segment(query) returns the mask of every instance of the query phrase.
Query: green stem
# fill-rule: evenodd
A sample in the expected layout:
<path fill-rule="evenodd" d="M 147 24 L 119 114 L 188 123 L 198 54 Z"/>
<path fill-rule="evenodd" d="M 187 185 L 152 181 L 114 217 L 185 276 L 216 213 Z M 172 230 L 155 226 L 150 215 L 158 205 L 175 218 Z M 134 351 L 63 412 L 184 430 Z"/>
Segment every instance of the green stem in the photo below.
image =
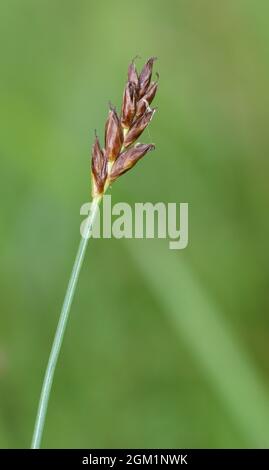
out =
<path fill-rule="evenodd" d="M 83 262 L 89 237 L 90 237 L 93 224 L 98 211 L 98 206 L 103 196 L 98 196 L 93 199 L 90 213 L 86 221 L 83 237 L 81 239 L 76 257 L 62 307 L 52 347 L 50 354 L 44 379 L 39 402 L 31 448 L 34 449 L 39 449 L 42 437 L 44 425 L 53 378 L 67 323 L 71 306 L 75 291 L 79 275 Z"/>

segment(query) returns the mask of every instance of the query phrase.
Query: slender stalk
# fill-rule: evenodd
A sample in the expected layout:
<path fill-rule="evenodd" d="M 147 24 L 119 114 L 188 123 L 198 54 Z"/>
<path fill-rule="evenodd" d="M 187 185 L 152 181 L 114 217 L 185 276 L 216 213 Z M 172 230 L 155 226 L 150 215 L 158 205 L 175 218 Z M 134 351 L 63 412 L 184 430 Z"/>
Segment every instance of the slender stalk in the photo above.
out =
<path fill-rule="evenodd" d="M 47 410 L 49 398 L 55 370 L 69 316 L 70 309 L 76 288 L 79 275 L 83 262 L 88 241 L 90 237 L 93 224 L 98 211 L 98 207 L 103 196 L 98 196 L 93 199 L 90 213 L 86 222 L 84 231 L 84 235 L 81 239 L 75 260 L 65 296 L 56 331 L 45 374 L 39 402 L 31 448 L 36 450 L 40 447 Z"/>

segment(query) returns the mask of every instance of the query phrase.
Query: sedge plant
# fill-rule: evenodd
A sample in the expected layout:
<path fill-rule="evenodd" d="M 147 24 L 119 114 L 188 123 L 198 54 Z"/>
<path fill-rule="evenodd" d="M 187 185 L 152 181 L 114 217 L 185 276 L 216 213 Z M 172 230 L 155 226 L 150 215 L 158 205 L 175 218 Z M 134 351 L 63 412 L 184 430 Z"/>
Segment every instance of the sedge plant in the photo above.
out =
<path fill-rule="evenodd" d="M 31 448 L 36 449 L 40 448 L 54 374 L 66 327 L 72 302 L 89 239 L 91 235 L 93 226 L 102 198 L 108 187 L 122 175 L 133 167 L 142 157 L 155 148 L 153 144 L 136 143 L 138 138 L 149 124 L 156 110 L 156 109 L 149 107 L 155 96 L 158 86 L 158 80 L 151 82 L 152 73 L 155 57 L 150 57 L 138 75 L 134 60 L 129 65 L 127 82 L 125 86 L 120 116 L 114 107 L 110 106 L 107 120 L 105 125 L 104 148 L 100 145 L 99 139 L 95 131 L 95 138 L 92 148 L 91 170 L 92 186 L 92 198 L 91 209 L 85 225 L 69 281 L 59 319 L 45 374 L 38 407 Z"/>

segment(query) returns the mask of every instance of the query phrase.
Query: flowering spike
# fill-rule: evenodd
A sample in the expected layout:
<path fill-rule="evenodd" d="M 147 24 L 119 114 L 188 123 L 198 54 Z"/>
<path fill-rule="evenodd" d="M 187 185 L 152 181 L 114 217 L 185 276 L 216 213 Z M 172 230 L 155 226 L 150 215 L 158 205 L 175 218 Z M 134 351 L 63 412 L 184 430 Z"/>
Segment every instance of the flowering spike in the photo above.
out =
<path fill-rule="evenodd" d="M 129 66 L 128 71 L 128 80 L 125 87 L 120 119 L 115 108 L 110 105 L 110 108 L 105 127 L 104 149 L 101 148 L 97 135 L 92 148 L 92 176 L 93 198 L 103 194 L 111 182 L 130 169 L 148 152 L 155 148 L 153 144 L 134 144 L 151 120 L 156 109 L 151 109 L 150 105 L 154 98 L 158 87 L 158 73 L 156 82 L 151 82 L 153 65 L 156 58 L 151 56 L 144 66 L 139 76 L 136 70 L 134 59 Z"/>

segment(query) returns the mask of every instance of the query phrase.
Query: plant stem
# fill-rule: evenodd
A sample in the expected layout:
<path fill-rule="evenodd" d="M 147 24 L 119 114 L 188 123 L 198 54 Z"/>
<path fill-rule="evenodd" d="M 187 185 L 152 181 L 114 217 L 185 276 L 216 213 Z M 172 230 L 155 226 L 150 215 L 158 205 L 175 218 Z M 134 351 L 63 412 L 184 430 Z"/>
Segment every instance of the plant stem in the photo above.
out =
<path fill-rule="evenodd" d="M 53 378 L 67 323 L 71 306 L 75 291 L 79 275 L 83 262 L 88 241 L 91 235 L 93 225 L 102 196 L 98 196 L 93 199 L 90 213 L 86 221 L 83 237 L 81 239 L 73 267 L 71 275 L 65 296 L 56 331 L 45 374 L 39 402 L 35 425 L 31 447 L 33 449 L 39 449 L 43 431 Z"/>

